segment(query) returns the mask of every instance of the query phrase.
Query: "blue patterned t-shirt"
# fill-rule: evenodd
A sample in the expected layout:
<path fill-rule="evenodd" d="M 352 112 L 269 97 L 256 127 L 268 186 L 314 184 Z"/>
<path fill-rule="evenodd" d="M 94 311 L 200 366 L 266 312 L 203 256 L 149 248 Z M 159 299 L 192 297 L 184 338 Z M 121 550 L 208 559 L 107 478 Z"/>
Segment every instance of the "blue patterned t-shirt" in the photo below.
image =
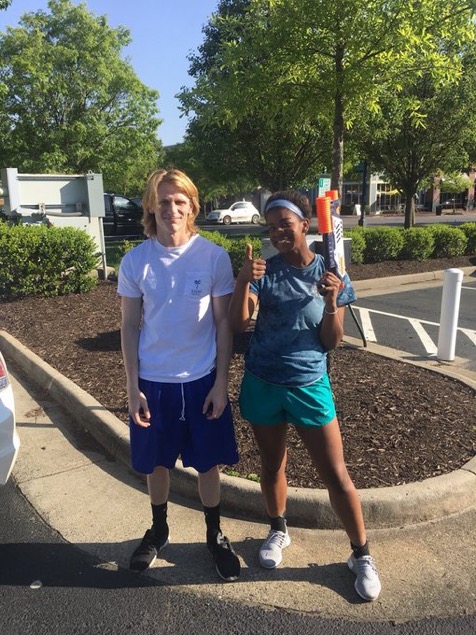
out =
<path fill-rule="evenodd" d="M 319 326 L 322 319 L 325 303 L 317 288 L 317 282 L 325 272 L 324 260 L 322 256 L 317 254 L 312 262 L 305 268 L 294 267 L 286 262 L 278 253 L 267 260 L 265 275 L 259 280 L 251 283 L 249 291 L 258 296 L 259 310 L 254 332 L 245 356 L 245 366 L 248 371 L 257 377 L 269 383 L 292 387 L 310 385 L 326 373 L 326 353 L 320 341 Z M 343 306 L 355 301 L 356 296 L 349 277 L 346 273 L 343 278 L 344 288 L 340 290 L 337 299 L 337 306 Z"/>

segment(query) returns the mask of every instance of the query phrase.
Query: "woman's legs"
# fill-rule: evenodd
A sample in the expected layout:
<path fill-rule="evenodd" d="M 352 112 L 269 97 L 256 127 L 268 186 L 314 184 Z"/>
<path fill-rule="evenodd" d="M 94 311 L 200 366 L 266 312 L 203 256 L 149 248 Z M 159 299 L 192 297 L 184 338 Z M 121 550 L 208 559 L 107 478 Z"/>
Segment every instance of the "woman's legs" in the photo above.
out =
<path fill-rule="evenodd" d="M 260 454 L 261 464 L 260 484 L 267 514 L 272 518 L 284 515 L 286 509 L 287 487 L 286 474 L 285 474 L 287 455 L 286 443 L 287 423 L 270 426 L 252 426 Z"/>
<path fill-rule="evenodd" d="M 337 418 L 334 418 L 330 423 L 319 428 L 311 428 L 295 427 L 298 433 L 308 451 L 321 479 L 328 490 L 331 506 L 340 520 L 353 546 L 363 546 L 366 542 L 366 534 L 361 505 L 357 491 L 348 473 L 344 460 L 342 439 Z"/>
<path fill-rule="evenodd" d="M 279 565 L 282 560 L 282 550 L 289 545 L 291 541 L 286 526 L 284 515 L 286 509 L 287 489 L 286 473 L 285 475 L 287 455 L 286 443 L 287 423 L 270 426 L 252 426 L 260 453 L 261 461 L 261 476 L 260 483 L 267 513 L 270 518 L 271 527 L 268 536 L 261 546 L 259 553 L 259 560 L 261 565 L 266 568 L 271 569 Z"/>

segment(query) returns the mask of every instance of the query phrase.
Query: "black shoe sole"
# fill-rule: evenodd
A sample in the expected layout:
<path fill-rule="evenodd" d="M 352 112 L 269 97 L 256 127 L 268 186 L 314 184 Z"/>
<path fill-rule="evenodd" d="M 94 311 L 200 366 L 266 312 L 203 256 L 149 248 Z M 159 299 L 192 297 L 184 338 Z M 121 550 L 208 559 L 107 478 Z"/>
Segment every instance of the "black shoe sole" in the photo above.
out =
<path fill-rule="evenodd" d="M 237 580 L 238 580 L 240 574 L 233 576 L 226 577 L 220 573 L 220 572 L 217 566 L 216 565 L 215 569 L 221 579 L 226 582 L 233 582 Z"/>
<path fill-rule="evenodd" d="M 156 550 L 158 552 L 157 553 L 151 561 L 151 562 L 144 567 L 139 568 L 131 566 L 131 563 L 129 566 L 129 570 L 135 573 L 141 573 L 145 571 L 151 567 L 155 562 L 157 559 L 159 553 L 169 544 L 170 540 L 170 533 L 165 542 L 160 548 Z"/>

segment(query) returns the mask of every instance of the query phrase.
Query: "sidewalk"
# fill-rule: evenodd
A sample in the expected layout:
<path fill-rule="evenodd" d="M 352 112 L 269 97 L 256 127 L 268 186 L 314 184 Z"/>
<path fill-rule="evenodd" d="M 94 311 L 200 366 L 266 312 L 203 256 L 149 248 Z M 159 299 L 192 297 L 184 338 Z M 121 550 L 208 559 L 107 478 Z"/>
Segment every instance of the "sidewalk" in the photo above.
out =
<path fill-rule="evenodd" d="M 257 550 L 268 529 L 262 517 L 259 485 L 242 479 L 224 477 L 223 495 L 225 511 L 223 526 L 242 560 L 243 572 L 238 583 L 222 584 L 218 579 L 203 541 L 205 531 L 202 511 L 195 497 L 195 480 L 192 470 L 177 470 L 174 481 L 175 494 L 170 505 L 171 543 L 147 575 L 159 582 L 200 593 L 268 607 L 363 621 L 407 620 L 433 616 L 476 614 L 476 549 L 474 529 L 476 522 L 476 458 L 450 475 L 407 486 L 360 491 L 372 548 L 382 578 L 383 590 L 379 600 L 371 604 L 361 602 L 353 588 L 353 576 L 344 564 L 349 553 L 347 537 L 335 524 L 325 493 L 294 489 L 290 493 L 290 532 L 293 543 L 284 553 L 283 563 L 277 570 L 267 571 L 258 566 Z M 70 542 L 98 558 L 101 568 L 127 567 L 130 554 L 150 522 L 150 508 L 143 480 L 128 470 L 128 429 L 102 406 L 6 334 L 0 332 L 0 348 L 6 355 L 14 384 L 18 429 L 22 444 L 14 475 L 19 488 L 44 520 Z M 475 376 L 453 367 L 444 371 L 476 388 Z M 394 356 L 399 353 L 372 347 L 371 351 Z M 93 434 L 89 434 L 77 426 L 71 413 Z"/>

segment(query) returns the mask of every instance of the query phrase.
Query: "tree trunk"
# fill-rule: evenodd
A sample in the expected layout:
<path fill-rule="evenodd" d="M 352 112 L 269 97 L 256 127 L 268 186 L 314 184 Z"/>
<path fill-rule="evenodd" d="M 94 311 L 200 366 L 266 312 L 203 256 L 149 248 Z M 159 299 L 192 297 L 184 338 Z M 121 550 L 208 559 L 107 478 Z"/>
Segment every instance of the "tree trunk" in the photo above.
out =
<path fill-rule="evenodd" d="M 415 207 L 414 192 L 405 192 L 405 215 L 404 228 L 408 229 L 414 226 L 415 220 Z"/>

